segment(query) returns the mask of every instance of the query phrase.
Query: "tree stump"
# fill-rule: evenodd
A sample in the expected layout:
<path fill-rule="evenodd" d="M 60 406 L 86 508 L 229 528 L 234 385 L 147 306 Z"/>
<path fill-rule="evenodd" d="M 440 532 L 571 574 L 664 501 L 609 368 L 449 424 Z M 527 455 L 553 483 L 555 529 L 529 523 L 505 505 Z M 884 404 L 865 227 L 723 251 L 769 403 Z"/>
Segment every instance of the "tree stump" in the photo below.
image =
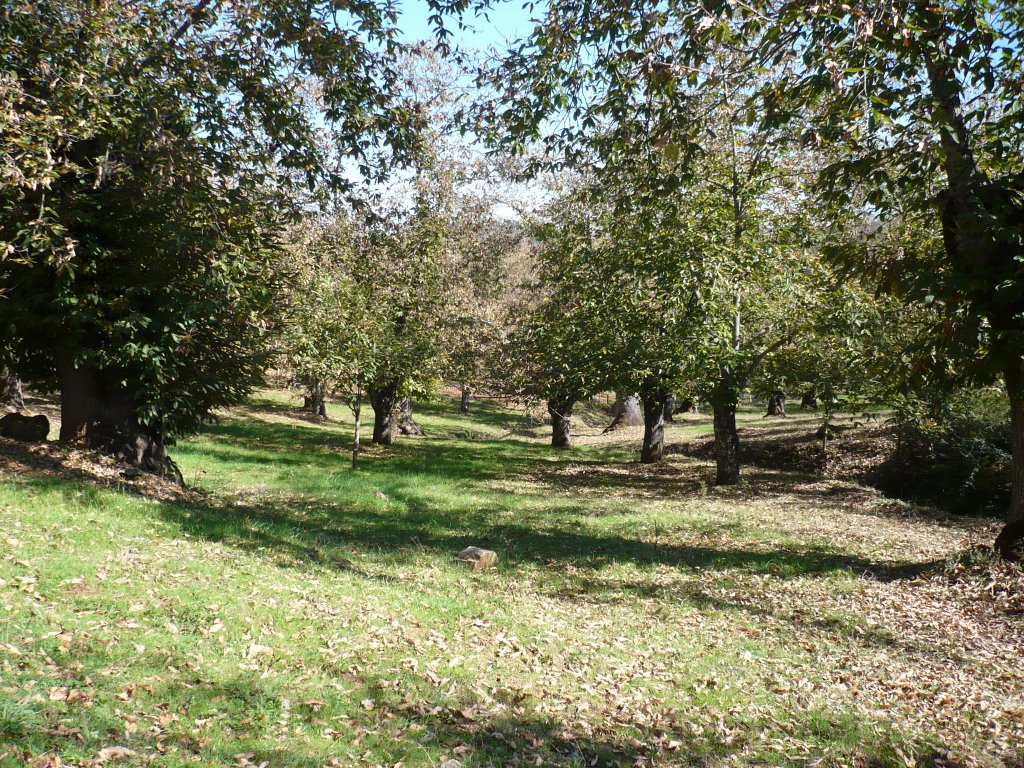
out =
<path fill-rule="evenodd" d="M 20 413 L 12 412 L 0 418 L 0 436 L 28 443 L 44 442 L 47 438 L 50 427 L 48 419 L 44 415 L 26 416 Z"/>

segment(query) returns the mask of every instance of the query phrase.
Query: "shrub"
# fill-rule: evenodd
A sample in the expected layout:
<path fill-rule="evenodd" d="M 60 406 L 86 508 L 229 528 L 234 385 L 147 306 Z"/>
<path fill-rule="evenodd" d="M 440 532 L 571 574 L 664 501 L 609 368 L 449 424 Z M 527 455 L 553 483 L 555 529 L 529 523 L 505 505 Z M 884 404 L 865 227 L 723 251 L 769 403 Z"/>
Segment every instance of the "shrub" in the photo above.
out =
<path fill-rule="evenodd" d="M 880 466 L 873 483 L 890 496 L 934 505 L 953 513 L 978 515 L 1003 514 L 1009 502 L 1012 458 L 1008 399 L 995 389 L 965 389 L 956 392 L 936 403 L 906 403 L 897 410 L 897 446 L 892 456 Z"/>

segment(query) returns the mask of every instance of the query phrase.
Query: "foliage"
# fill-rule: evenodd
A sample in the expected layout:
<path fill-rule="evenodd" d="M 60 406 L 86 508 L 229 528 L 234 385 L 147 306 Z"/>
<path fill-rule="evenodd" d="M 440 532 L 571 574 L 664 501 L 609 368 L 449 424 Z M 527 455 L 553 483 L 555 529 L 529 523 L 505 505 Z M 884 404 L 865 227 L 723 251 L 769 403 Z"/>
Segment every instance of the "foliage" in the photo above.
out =
<path fill-rule="evenodd" d="M 453 230 L 456 253 L 452 268 L 453 278 L 448 297 L 447 313 L 449 318 L 447 332 L 449 348 L 445 368 L 446 376 L 471 390 L 501 388 L 495 377 L 494 361 L 500 357 L 500 349 L 509 331 L 509 309 L 522 299 L 518 294 L 525 280 L 524 272 L 532 268 L 532 248 L 525 240 L 524 228 L 519 221 L 501 220 L 494 216 L 491 200 L 466 195 Z"/>
<path fill-rule="evenodd" d="M 532 312 L 524 312 L 513 347 L 521 364 L 516 391 L 556 401 L 574 402 L 608 388 L 636 391 L 647 386 L 667 387 L 679 379 L 693 343 L 693 328 L 702 307 L 700 284 L 702 271 L 712 268 L 713 255 L 705 252 L 711 246 L 703 231 L 692 225 L 687 209 L 644 194 L 645 190 L 634 185 L 638 177 L 620 182 L 634 186 L 612 186 L 607 178 L 581 182 L 550 205 L 535 228 L 539 269 L 537 292 L 543 297 Z"/>
<path fill-rule="evenodd" d="M 307 222 L 295 229 L 286 268 L 294 273 L 289 285 L 288 316 L 283 328 L 282 339 L 286 361 L 298 382 L 311 391 L 322 392 L 340 390 L 347 396 L 355 396 L 374 378 L 377 363 L 376 350 L 384 333 L 382 316 L 374 310 L 372 286 L 356 279 L 357 254 L 361 246 L 359 229 L 353 218 L 338 211 L 331 219 Z"/>
<path fill-rule="evenodd" d="M 877 470 L 872 482 L 889 495 L 935 506 L 957 514 L 978 515 L 996 515 L 1005 509 L 1009 501 L 1012 452 L 1008 407 L 1005 395 L 991 389 L 963 388 L 941 394 L 941 398 L 930 402 L 919 398 L 907 398 L 900 402 L 896 413 L 897 445 L 894 454 Z"/>
<path fill-rule="evenodd" d="M 927 216 L 932 234 L 942 236 L 941 256 L 915 273 L 900 274 L 900 293 L 936 304 L 947 317 L 943 346 L 972 380 L 986 384 L 1002 377 L 1013 401 L 1017 472 L 1009 519 L 1024 520 L 1024 227 L 1024 168 L 1022 164 L 1024 15 L 1019 3 L 997 0 L 974 3 L 798 2 L 642 2 L 625 5 L 605 0 L 559 0 L 548 5 L 544 19 L 487 74 L 496 95 L 480 109 L 492 139 L 519 150 L 539 138 L 556 166 L 598 160 L 613 164 L 660 152 L 695 172 L 707 143 L 702 127 L 704 98 L 735 81 L 716 66 L 723 56 L 735 63 L 737 118 L 764 137 L 785 128 L 822 152 L 825 162 L 812 175 L 816 192 L 843 221 L 851 207 L 863 220 Z M 943 365 L 917 375 L 943 376 Z"/>
<path fill-rule="evenodd" d="M 450 189 L 446 180 L 423 171 L 411 183 L 411 200 L 384 202 L 367 223 L 366 245 L 357 252 L 352 267 L 353 280 L 367 288 L 372 311 L 381 317 L 373 344 L 373 379 L 368 382 L 370 390 L 397 382 L 403 396 L 424 391 L 440 376 L 446 345 L 442 329 L 449 274 L 449 247 L 445 201 Z"/>
<path fill-rule="evenodd" d="M 887 405 L 907 390 L 912 368 L 907 349 L 914 326 L 912 314 L 890 297 L 877 297 L 856 280 L 838 275 L 819 265 L 821 279 L 815 286 L 813 303 L 803 308 L 802 331 L 793 342 L 781 348 L 767 358 L 763 369 L 758 371 L 752 382 L 754 390 L 765 395 L 777 389 L 792 395 L 814 394 L 826 413 L 863 404 Z"/>
<path fill-rule="evenodd" d="M 500 279 L 503 261 L 518 239 L 518 227 L 495 216 L 493 189 L 480 187 L 496 175 L 494 163 L 478 156 L 460 134 L 457 115 L 464 102 L 465 73 L 457 63 L 419 45 L 397 60 L 402 98 L 417 115 L 416 152 L 409 156 L 411 173 L 364 197 L 359 208 L 366 218 L 367 241 L 353 266 L 356 281 L 369 287 L 376 310 L 383 315 L 382 335 L 376 340 L 376 372 L 371 388 L 398 387 L 400 395 L 429 395 L 441 375 L 454 375 L 466 383 L 482 379 L 483 361 L 496 333 L 495 322 L 504 289 Z"/>
<path fill-rule="evenodd" d="M 269 354 L 263 334 L 273 322 L 274 279 L 268 268 L 289 205 L 281 190 L 300 183 L 343 182 L 336 159 L 323 148 L 334 146 L 369 176 L 384 171 L 416 142 L 414 113 L 394 100 L 394 15 L 388 6 L 370 2 L 224 4 L 212 2 L 54 2 L 39 0 L 0 8 L 0 153 L 4 183 L 0 196 L 0 320 L 5 346 L 16 345 L 19 371 L 39 385 L 54 387 L 59 368 L 63 379 L 89 371 L 104 381 L 91 387 L 128 401 L 134 420 L 157 437 L 190 431 L 215 407 L 238 400 L 255 382 Z"/>
<path fill-rule="evenodd" d="M 271 253 L 276 241 L 276 222 L 266 217 L 267 196 L 224 187 L 204 177 L 204 168 L 192 166 L 179 153 L 176 168 L 190 176 L 153 183 L 147 177 L 124 180 L 78 199 L 67 230 L 67 260 L 63 263 L 35 263 L 30 251 L 24 258 L 12 254 L 2 265 L 3 281 L 10 291 L 0 305 L 0 321 L 15 341 L 18 373 L 45 390 L 59 386 L 58 374 L 72 367 L 116 371 L 115 377 L 129 392 L 136 419 L 156 435 L 169 436 L 191 432 L 211 409 L 236 401 L 260 381 L 270 353 L 265 334 L 276 323 L 274 303 L 277 280 L 271 269 Z"/>
<path fill-rule="evenodd" d="M 968 374 L 985 383 L 1019 365 L 1024 346 L 1019 325 L 1021 229 L 1021 129 L 1024 119 L 1020 95 L 1022 20 L 1019 4 L 995 1 L 976 4 L 889 6 L 880 3 L 828 4 L 811 15 L 797 3 L 783 3 L 771 21 L 772 39 L 759 54 L 764 61 L 791 62 L 774 81 L 775 94 L 762 91 L 764 123 L 796 122 L 810 141 L 829 147 L 834 157 L 818 178 L 821 194 L 842 209 L 852 205 L 892 222 L 927 220 L 925 239 L 942 237 L 942 248 L 927 250 L 908 238 L 902 274 L 889 265 L 889 285 L 902 294 L 938 304 L 946 316 L 944 353 Z M 848 254 L 846 258 L 861 270 L 872 265 Z M 884 227 L 873 231 L 885 237 Z"/>

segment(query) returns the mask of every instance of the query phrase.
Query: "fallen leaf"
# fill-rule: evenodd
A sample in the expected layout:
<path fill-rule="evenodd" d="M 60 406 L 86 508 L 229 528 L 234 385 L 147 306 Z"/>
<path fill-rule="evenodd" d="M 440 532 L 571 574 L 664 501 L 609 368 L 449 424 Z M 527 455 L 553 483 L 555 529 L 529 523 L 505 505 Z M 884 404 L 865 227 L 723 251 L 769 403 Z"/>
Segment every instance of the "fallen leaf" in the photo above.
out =
<path fill-rule="evenodd" d="M 134 751 L 125 747 L 116 746 L 100 749 L 98 753 L 98 761 L 105 762 L 117 760 L 129 757 L 135 755 Z"/>

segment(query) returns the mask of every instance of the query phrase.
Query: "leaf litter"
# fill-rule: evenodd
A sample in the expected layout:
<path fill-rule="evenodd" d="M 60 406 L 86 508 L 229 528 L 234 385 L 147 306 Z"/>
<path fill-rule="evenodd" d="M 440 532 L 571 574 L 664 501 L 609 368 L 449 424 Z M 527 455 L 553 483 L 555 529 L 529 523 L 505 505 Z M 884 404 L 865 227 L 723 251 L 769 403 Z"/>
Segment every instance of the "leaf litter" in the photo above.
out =
<path fill-rule="evenodd" d="M 721 493 L 704 487 L 706 464 L 675 454 L 662 469 L 620 464 L 603 466 L 615 479 L 592 508 L 617 504 L 637 539 L 650 545 L 648 561 L 558 557 L 539 563 L 513 557 L 500 573 L 484 579 L 433 565 L 429 549 L 396 564 L 374 549 L 346 553 L 364 569 L 335 571 L 321 562 L 267 565 L 259 553 L 156 528 L 89 558 L 91 572 L 59 579 L 50 576 L 49 538 L 70 520 L 34 525 L 10 501 L 2 510 L 6 545 L 0 563 L 0 608 L 16 620 L 0 638 L 0 698 L 41 713 L 45 726 L 26 715 L 22 729 L 6 713 L 0 759 L 42 766 L 173 765 L 222 754 L 227 765 L 289 765 L 282 744 L 329 765 L 597 765 L 761 764 L 764 760 L 804 765 L 1016 765 L 1024 744 L 1024 576 L 1019 569 L 990 560 L 982 547 L 992 535 L 992 522 L 938 520 L 854 484 L 752 471 L 742 491 Z M 6 451 L 3 481 L 81 471 L 84 481 L 121 491 L 118 470 L 82 452 Z M 575 495 L 590 469 L 569 460 L 530 474 L 487 482 Z M 183 601 L 192 563 L 214 562 L 222 593 L 200 606 Z M 192 710 L 182 692 L 215 691 L 240 674 L 236 697 L 213 696 L 211 708 Z M 704 490 L 669 498 L 653 489 L 651 478 Z M 100 709 L 121 724 L 104 735 L 85 724 Z M 119 611 L 106 604 L 113 585 L 126 595 Z M 158 489 L 153 494 L 165 503 L 181 499 Z M 225 738 L 243 749 L 222 750 Z"/>

